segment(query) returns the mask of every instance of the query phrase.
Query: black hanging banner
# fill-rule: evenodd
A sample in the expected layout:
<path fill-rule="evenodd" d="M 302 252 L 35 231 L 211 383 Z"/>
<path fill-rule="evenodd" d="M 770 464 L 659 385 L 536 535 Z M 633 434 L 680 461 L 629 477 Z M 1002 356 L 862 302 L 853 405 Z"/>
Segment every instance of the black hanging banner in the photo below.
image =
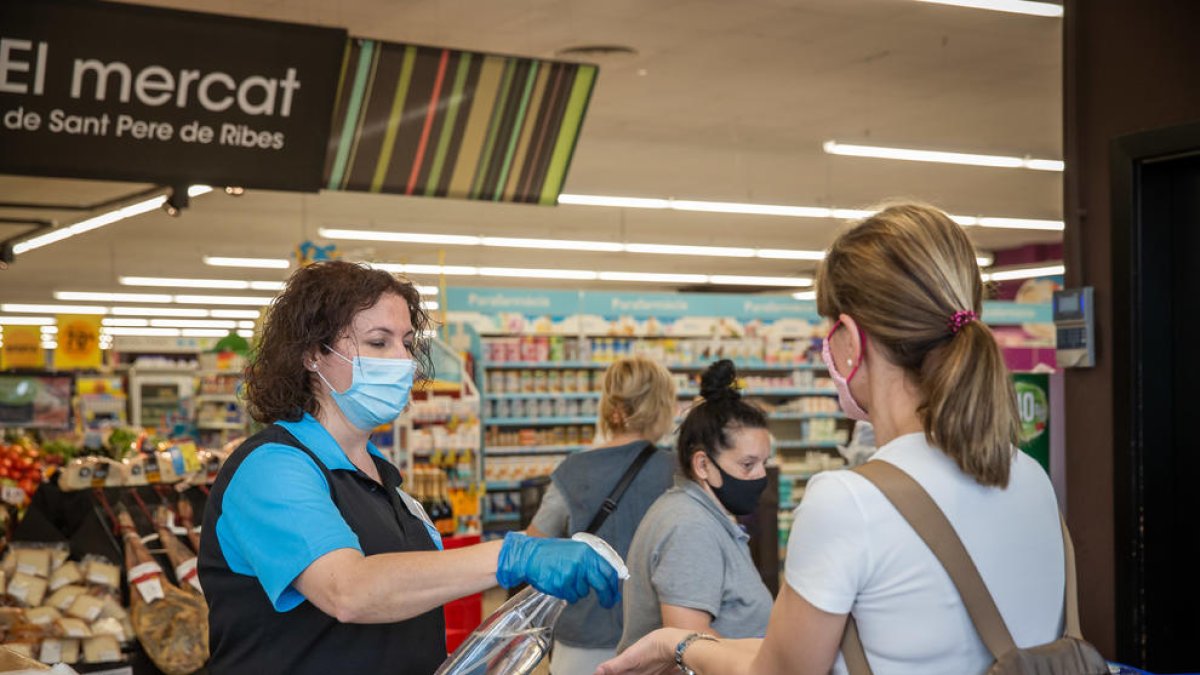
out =
<path fill-rule="evenodd" d="M 347 33 L 343 30 L 103 2 L 4 1 L 0 3 L 0 173 L 133 181 L 177 185 L 198 183 L 313 192 L 321 187 L 327 139 Z"/>

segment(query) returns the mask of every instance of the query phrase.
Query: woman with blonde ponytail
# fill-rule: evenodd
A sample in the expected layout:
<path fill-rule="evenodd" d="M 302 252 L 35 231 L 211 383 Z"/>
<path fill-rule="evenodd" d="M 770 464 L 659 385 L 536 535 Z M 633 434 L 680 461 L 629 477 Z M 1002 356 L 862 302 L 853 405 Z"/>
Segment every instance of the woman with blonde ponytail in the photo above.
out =
<path fill-rule="evenodd" d="M 1047 475 L 1036 462 L 1014 449 L 1020 429 L 1014 394 L 997 342 L 981 319 L 983 286 L 973 247 L 961 228 L 936 208 L 905 203 L 884 209 L 843 233 L 830 248 L 816 276 L 818 311 L 833 323 L 822 352 L 847 416 L 873 424 L 879 449 L 867 466 L 884 464 L 914 480 L 944 514 L 969 555 L 1018 649 L 1049 643 L 1063 635 L 1065 573 L 1064 548 L 1055 496 Z M 788 545 L 785 576 L 764 640 L 714 640 L 675 629 L 657 630 L 599 669 L 606 675 L 661 672 L 671 662 L 706 675 L 753 673 L 757 675 L 847 673 L 840 649 L 848 627 L 855 626 L 872 673 L 985 673 L 994 659 L 976 629 L 954 584 L 934 553 L 871 480 L 856 471 L 830 471 L 813 477 L 797 510 Z"/>

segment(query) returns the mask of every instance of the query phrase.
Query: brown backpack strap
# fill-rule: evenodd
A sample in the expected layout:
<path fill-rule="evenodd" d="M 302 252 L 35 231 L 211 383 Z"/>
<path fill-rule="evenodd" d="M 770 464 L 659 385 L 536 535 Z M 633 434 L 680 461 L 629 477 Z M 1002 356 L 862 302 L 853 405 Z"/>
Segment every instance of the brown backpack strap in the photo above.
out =
<path fill-rule="evenodd" d="M 977 569 L 949 520 L 919 483 L 902 470 L 887 462 L 875 460 L 853 469 L 874 484 L 894 506 L 931 550 L 945 569 L 954 584 L 977 631 L 995 660 L 1017 647 Z"/>
<path fill-rule="evenodd" d="M 1076 569 L 1074 548 L 1065 519 L 1060 512 L 1060 521 L 1063 539 L 1065 564 L 1065 601 L 1064 636 L 1078 640 L 1083 640 L 1080 623 Z"/>
<path fill-rule="evenodd" d="M 856 623 L 852 615 L 848 615 L 845 629 L 841 646 L 842 655 L 849 675 L 873 675 L 872 671 L 866 656 L 865 650 L 858 633 Z"/>

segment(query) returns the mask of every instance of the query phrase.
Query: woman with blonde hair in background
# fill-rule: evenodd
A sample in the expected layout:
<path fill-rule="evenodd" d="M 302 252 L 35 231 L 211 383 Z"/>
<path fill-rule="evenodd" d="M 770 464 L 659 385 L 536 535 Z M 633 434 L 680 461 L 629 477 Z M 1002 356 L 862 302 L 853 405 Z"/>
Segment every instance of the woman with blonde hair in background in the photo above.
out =
<path fill-rule="evenodd" d="M 1020 426 L 1010 377 L 991 331 L 981 321 L 983 286 L 971 241 L 941 210 L 907 203 L 886 208 L 838 236 L 821 265 L 816 282 L 818 311 L 834 323 L 822 351 L 846 414 L 873 423 L 879 449 L 867 467 L 900 472 L 931 497 L 961 541 L 1015 646 L 1022 649 L 1055 641 L 1064 633 L 1065 548 L 1055 496 L 1048 476 L 1034 460 L 1014 449 Z M 865 666 L 877 673 L 984 673 L 994 661 L 946 569 L 891 502 L 860 470 L 825 472 L 813 478 L 795 515 L 785 566 L 785 579 L 763 640 L 720 640 L 679 629 L 660 629 L 601 667 L 603 675 L 665 672 L 674 663 L 701 673 L 808 674 L 848 672 L 839 650 L 845 632 L 856 625 L 862 648 L 845 650 L 848 657 L 865 654 Z"/>
<path fill-rule="evenodd" d="M 624 358 L 609 366 L 604 377 L 598 420 L 600 442 L 594 449 L 568 457 L 552 474 L 552 481 L 527 532 L 533 536 L 563 537 L 591 529 L 625 558 L 636 529 L 652 503 L 672 485 L 674 458 L 671 452 L 657 449 L 656 442 L 670 431 L 677 410 L 676 391 L 670 372 L 660 364 L 643 357 Z M 622 632 L 622 606 L 606 609 L 590 597 L 566 608 L 555 627 L 555 642 L 550 671 L 556 675 L 574 675 L 593 672 L 600 663 L 613 656 Z M 602 508 L 626 475 L 630 477 L 612 510 Z"/>

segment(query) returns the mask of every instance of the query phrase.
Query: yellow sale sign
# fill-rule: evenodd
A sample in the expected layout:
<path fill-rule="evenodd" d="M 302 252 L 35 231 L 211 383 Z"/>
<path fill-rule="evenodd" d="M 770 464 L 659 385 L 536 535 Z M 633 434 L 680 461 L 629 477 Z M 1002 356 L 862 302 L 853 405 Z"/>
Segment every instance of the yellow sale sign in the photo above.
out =
<path fill-rule="evenodd" d="M 102 354 L 100 343 L 101 320 L 99 316 L 89 315 L 58 315 L 57 349 L 55 351 L 55 368 L 60 369 L 97 369 L 102 363 Z"/>
<path fill-rule="evenodd" d="M 0 350 L 0 368 L 7 369 L 23 368 L 40 369 L 45 367 L 45 352 L 41 345 L 41 328 L 37 326 L 15 326 L 11 325 L 4 328 L 3 335 L 3 346 Z"/>

